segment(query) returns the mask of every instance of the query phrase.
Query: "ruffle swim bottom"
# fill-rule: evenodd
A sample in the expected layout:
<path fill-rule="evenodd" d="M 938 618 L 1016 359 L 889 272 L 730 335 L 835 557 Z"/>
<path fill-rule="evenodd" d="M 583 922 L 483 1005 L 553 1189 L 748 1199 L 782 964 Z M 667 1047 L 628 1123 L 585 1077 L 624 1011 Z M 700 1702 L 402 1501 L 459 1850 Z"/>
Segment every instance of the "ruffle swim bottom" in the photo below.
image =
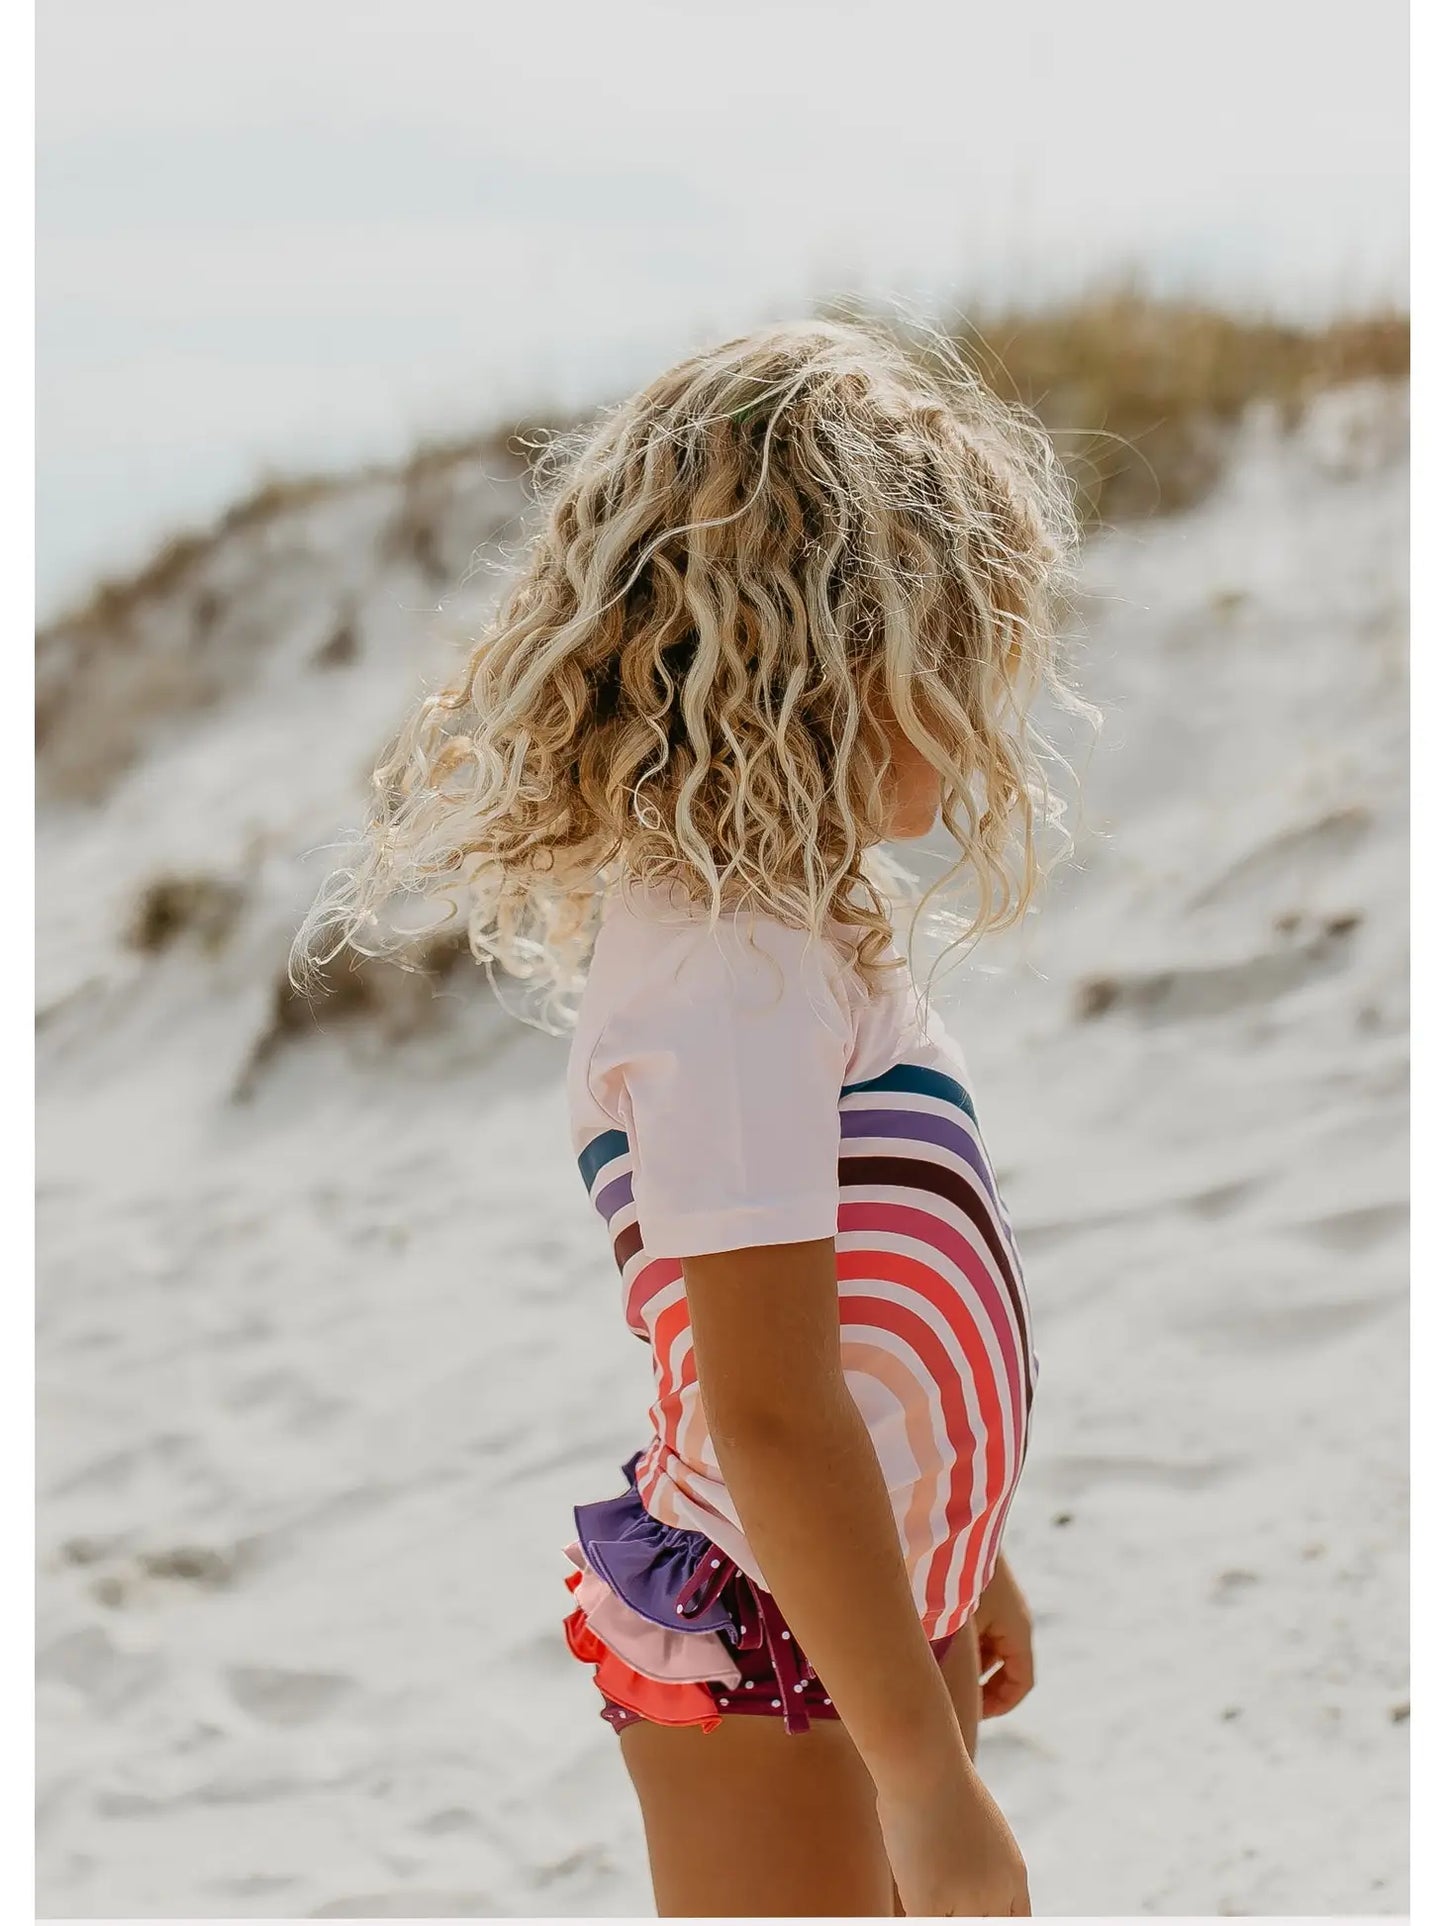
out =
<path fill-rule="evenodd" d="M 576 1507 L 577 1541 L 566 1549 L 574 1567 L 565 1580 L 575 1602 L 563 1625 L 569 1648 L 580 1661 L 591 1664 L 603 1701 L 601 1716 L 619 1731 L 640 1720 L 713 1730 L 727 1714 L 780 1717 L 789 1733 L 805 1732 L 814 1718 L 837 1718 L 835 1708 L 772 1598 L 702 1533 L 664 1525 L 645 1510 L 635 1483 L 640 1451 L 622 1468 L 628 1486 L 620 1496 Z M 941 1662 L 955 1635 L 933 1640 L 934 1654 Z"/>

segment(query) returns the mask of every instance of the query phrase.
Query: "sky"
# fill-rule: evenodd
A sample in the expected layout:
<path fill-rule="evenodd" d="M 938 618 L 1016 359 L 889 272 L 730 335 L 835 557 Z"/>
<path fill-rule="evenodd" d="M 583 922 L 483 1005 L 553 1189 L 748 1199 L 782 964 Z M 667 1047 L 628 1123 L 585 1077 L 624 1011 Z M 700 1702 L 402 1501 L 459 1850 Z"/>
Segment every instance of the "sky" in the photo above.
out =
<path fill-rule="evenodd" d="M 1311 315 L 1407 298 L 1407 7 L 1404 0 L 1213 0 L 1208 9 L 1160 0 L 766 0 L 540 0 L 503 7 L 484 0 L 136 0 L 41 0 L 37 26 L 37 590 L 42 616 L 79 597 L 99 574 L 136 565 L 169 532 L 207 520 L 264 475 L 402 454 L 421 435 L 461 433 L 512 412 L 604 400 L 699 342 L 844 293 L 898 301 L 924 314 L 1046 300 L 1124 276 L 1225 301 Z"/>

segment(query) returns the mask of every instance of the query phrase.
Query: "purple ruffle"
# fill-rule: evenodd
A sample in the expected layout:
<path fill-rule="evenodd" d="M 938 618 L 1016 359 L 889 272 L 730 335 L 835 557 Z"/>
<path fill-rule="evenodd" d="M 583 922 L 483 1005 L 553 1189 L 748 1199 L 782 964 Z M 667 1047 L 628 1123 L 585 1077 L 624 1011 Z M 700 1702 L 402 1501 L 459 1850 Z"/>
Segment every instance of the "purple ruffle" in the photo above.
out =
<path fill-rule="evenodd" d="M 589 1562 L 617 1595 L 644 1617 L 671 1630 L 725 1633 L 736 1640 L 741 1630 L 734 1587 L 708 1585 L 706 1577 L 735 1570 L 703 1533 L 663 1524 L 646 1511 L 636 1485 L 636 1468 L 643 1454 L 639 1450 L 622 1468 L 628 1487 L 621 1495 L 574 1507 L 578 1540 Z"/>
<path fill-rule="evenodd" d="M 766 1648 L 778 1697 L 775 1702 L 790 1733 L 807 1730 L 809 1721 L 803 1697 L 816 1674 L 794 1639 L 770 1593 L 755 1585 L 733 1560 L 702 1533 L 664 1524 L 646 1511 L 636 1485 L 636 1467 L 643 1454 L 639 1451 L 622 1467 L 628 1488 L 619 1496 L 574 1508 L 578 1540 L 589 1564 L 621 1599 L 650 1622 L 676 1631 L 717 1632 L 739 1653 Z"/>

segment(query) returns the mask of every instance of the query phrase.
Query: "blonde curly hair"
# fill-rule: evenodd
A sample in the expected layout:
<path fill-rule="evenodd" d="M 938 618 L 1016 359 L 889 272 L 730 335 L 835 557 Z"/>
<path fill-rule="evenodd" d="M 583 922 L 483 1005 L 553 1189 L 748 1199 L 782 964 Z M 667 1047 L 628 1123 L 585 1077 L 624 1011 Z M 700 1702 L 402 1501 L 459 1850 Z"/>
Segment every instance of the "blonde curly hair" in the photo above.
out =
<path fill-rule="evenodd" d="M 684 359 L 566 448 L 543 492 L 544 516 L 516 581 L 458 675 L 419 706 L 374 774 L 370 815 L 353 860 L 329 879 L 299 934 L 292 966 L 299 980 L 347 948 L 375 955 L 406 943 L 383 913 L 401 895 L 444 898 L 447 916 L 464 915 L 477 958 L 538 985 L 551 1009 L 564 1013 L 583 980 L 603 893 L 623 877 L 671 882 L 711 914 L 747 907 L 851 947 L 867 980 L 876 980 L 892 941 L 889 895 L 868 857 L 887 832 L 890 746 L 899 731 L 941 778 L 942 817 L 958 859 L 931 892 L 972 880 L 966 936 L 1014 921 L 1025 909 L 1040 871 L 1039 825 L 1058 819 L 1027 705 L 1042 683 L 1069 699 L 1059 668 L 1057 608 L 1077 535 L 1068 491 L 1043 430 L 1025 411 L 1004 404 L 951 354 L 913 352 L 881 329 L 852 322 L 814 321 L 766 328 Z"/>

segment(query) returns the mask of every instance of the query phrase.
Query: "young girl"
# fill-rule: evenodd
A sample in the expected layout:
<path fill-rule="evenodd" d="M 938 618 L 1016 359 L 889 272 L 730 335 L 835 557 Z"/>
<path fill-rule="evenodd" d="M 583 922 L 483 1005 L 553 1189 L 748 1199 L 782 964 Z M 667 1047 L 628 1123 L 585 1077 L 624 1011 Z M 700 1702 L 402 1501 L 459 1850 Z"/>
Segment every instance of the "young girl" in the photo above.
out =
<path fill-rule="evenodd" d="M 376 777 L 373 816 L 357 862 L 327 890 L 301 937 L 303 959 L 383 946 L 377 912 L 400 891 L 464 901 L 474 950 L 575 1015 L 568 1090 L 577 1165 L 613 1248 L 628 1328 L 651 1347 L 657 1395 L 622 1492 L 577 1506 L 566 1639 L 592 1671 L 640 1802 L 660 1915 L 1025 1914 L 1029 1909 L 1023 1857 L 971 1761 L 979 1718 L 1017 1705 L 1033 1679 L 1028 1612 L 1000 1547 L 1027 1440 L 1035 1364 L 1017 1251 L 960 1055 L 927 1016 L 894 941 L 877 846 L 946 829 L 978 932 L 1018 917 L 1033 885 L 1042 783 L 1024 710 L 1040 681 L 1056 684 L 1053 606 L 1073 528 L 1043 434 L 957 367 L 929 368 L 871 329 L 809 322 L 766 330 L 686 360 L 607 417 L 558 475 L 522 576 L 456 682 L 421 706 Z"/>

